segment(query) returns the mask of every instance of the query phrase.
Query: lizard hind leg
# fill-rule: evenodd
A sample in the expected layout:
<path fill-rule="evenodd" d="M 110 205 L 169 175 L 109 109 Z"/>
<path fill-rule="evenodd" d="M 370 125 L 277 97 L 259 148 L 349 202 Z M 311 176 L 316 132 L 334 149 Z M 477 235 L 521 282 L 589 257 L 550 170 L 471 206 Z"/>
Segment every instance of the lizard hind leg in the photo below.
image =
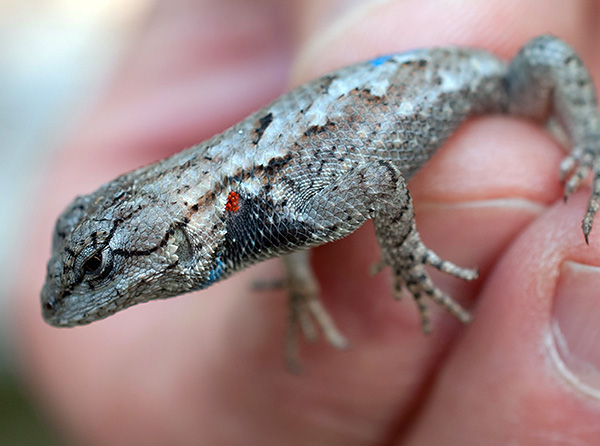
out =
<path fill-rule="evenodd" d="M 390 266 L 395 276 L 395 294 L 397 298 L 405 287 L 414 297 L 421 314 L 423 328 L 427 333 L 431 329 L 425 300 L 428 298 L 441 305 L 463 322 L 470 322 L 470 315 L 456 302 L 436 287 L 425 269 L 425 264 L 462 279 L 471 280 L 477 277 L 477 271 L 462 268 L 440 258 L 423 244 L 416 230 L 412 202 L 402 174 L 394 164 L 383 160 L 376 160 L 355 166 L 320 190 L 303 203 L 302 209 L 310 218 L 314 225 L 324 228 L 322 232 L 315 235 L 315 240 L 322 242 L 336 240 L 356 230 L 366 219 L 373 219 L 379 244 L 382 252 L 381 266 Z M 348 343 L 336 326 L 319 299 L 319 289 L 309 264 L 308 251 L 298 251 L 283 257 L 287 271 L 289 292 L 288 317 L 285 356 L 288 367 L 295 371 L 298 367 L 298 334 L 301 330 L 308 341 L 315 340 L 317 332 L 315 322 L 323 333 L 326 340 L 335 347 L 344 348 Z"/>
<path fill-rule="evenodd" d="M 591 190 L 586 211 L 582 223 L 583 234 L 587 243 L 592 227 L 594 218 L 600 206 L 600 115 L 595 87 L 591 75 L 575 51 L 565 42 L 551 35 L 542 35 L 528 42 L 514 59 L 509 68 L 506 80 L 509 97 L 509 111 L 514 114 L 546 120 L 550 111 L 550 119 L 559 122 L 571 148 L 571 152 L 560 165 L 560 177 L 564 184 L 564 195 L 566 199 L 580 187 L 591 176 Z"/>
<path fill-rule="evenodd" d="M 425 298 L 429 298 L 437 304 L 441 306 L 463 323 L 469 323 L 472 318 L 469 312 L 451 297 L 436 287 L 425 268 L 426 263 L 441 271 L 465 280 L 474 280 L 478 275 L 476 270 L 462 268 L 450 262 L 441 259 L 421 242 L 417 232 L 413 232 L 409 238 L 405 241 L 399 251 L 405 251 L 398 256 L 403 267 L 392 266 L 394 273 L 394 290 L 395 296 L 399 296 L 403 288 L 407 289 L 414 298 L 418 307 L 423 331 L 428 334 L 432 330 Z M 430 262 L 430 256 L 441 262 Z M 408 258 L 408 263 L 404 261 Z"/>

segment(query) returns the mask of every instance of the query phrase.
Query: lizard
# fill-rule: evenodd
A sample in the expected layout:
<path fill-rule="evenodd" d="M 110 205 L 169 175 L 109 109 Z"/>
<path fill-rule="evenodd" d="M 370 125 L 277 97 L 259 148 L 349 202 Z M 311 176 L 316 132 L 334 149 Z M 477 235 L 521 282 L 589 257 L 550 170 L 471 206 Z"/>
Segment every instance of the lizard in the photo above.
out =
<path fill-rule="evenodd" d="M 390 267 L 394 277 L 393 296 L 399 298 L 405 288 L 415 299 L 424 332 L 431 331 L 426 299 L 434 301 L 466 324 L 472 315 L 433 283 L 425 265 L 461 279 L 475 280 L 478 271 L 461 267 L 439 257 L 420 240 L 407 183 L 468 117 L 499 112 L 543 122 L 554 122 L 567 135 L 571 149 L 559 167 L 559 177 L 564 183 L 565 200 L 592 174 L 591 192 L 581 228 L 587 241 L 600 200 L 600 117 L 592 78 L 574 49 L 557 37 L 545 34 L 527 42 L 509 64 L 483 49 L 455 47 L 432 48 L 387 55 L 336 70 L 291 91 L 220 134 L 161 161 L 124 174 L 87 195 L 77 197 L 58 218 L 53 235 L 51 256 L 41 297 L 43 319 L 53 326 L 69 327 L 102 319 L 132 305 L 203 289 L 254 263 L 279 256 L 284 259 L 289 293 L 285 353 L 288 363 L 296 361 L 298 334 L 314 340 L 319 326 L 327 342 L 341 349 L 349 344 L 320 300 L 318 284 L 309 264 L 307 249 L 345 237 L 372 219 L 382 258 L 374 270 Z"/>

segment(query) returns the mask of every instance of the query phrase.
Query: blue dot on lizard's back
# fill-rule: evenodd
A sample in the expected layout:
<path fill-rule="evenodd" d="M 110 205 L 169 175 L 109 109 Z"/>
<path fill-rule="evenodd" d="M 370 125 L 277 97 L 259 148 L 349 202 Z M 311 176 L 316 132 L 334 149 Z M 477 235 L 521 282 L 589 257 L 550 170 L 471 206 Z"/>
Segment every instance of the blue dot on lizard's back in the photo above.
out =
<path fill-rule="evenodd" d="M 387 61 L 392 57 L 391 53 L 390 55 L 386 55 L 380 56 L 376 58 L 369 61 L 370 64 L 374 66 L 378 66 L 381 65 Z"/>

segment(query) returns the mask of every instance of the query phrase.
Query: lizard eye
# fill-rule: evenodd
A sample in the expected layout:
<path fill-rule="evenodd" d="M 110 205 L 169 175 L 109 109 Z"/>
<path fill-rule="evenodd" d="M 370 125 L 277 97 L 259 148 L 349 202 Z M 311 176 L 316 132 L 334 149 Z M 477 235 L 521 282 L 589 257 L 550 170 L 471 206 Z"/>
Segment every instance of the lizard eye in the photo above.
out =
<path fill-rule="evenodd" d="M 105 277 L 109 274 L 112 268 L 112 253 L 110 249 L 105 249 L 102 251 L 97 251 L 93 253 L 83 262 L 82 267 L 84 274 L 93 279 L 101 279 Z"/>
<path fill-rule="evenodd" d="M 96 252 L 84 262 L 83 267 L 84 272 L 90 275 L 94 275 L 98 274 L 101 270 L 102 266 L 102 252 Z"/>

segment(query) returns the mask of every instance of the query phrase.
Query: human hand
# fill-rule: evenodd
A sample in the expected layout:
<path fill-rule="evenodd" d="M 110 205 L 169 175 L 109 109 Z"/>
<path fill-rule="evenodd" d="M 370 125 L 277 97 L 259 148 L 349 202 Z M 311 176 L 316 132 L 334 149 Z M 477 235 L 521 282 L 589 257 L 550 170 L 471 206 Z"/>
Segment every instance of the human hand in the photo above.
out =
<path fill-rule="evenodd" d="M 167 155 L 225 128 L 281 93 L 291 60 L 295 85 L 334 68 L 378 55 L 412 48 L 452 44 L 484 47 L 507 59 L 529 38 L 548 31 L 563 37 L 577 49 L 599 80 L 600 62 L 593 52 L 599 18 L 592 1 L 464 2 L 364 2 L 345 12 L 326 1 L 281 2 L 273 1 L 163 2 L 106 96 L 67 143 L 49 178 L 44 197 L 47 201 L 28 256 L 26 276 L 36 280 L 23 280 L 17 316 L 19 351 L 33 389 L 68 436 L 87 444 L 384 444 L 531 444 L 598 443 L 600 404 L 589 376 L 577 385 L 565 378 L 570 370 L 578 377 L 576 358 L 595 364 L 594 271 L 580 266 L 599 264 L 600 236 L 594 231 L 586 248 L 580 226 L 587 190 L 572 197 L 566 205 L 559 201 L 558 164 L 564 154 L 546 133 L 534 124 L 507 117 L 487 117 L 467 122 L 410 184 L 418 214 L 417 223 L 426 244 L 447 259 L 464 266 L 479 266 L 483 277 L 471 285 L 436 274 L 436 282 L 454 296 L 476 304 L 475 322 L 465 328 L 439 309 L 432 309 L 434 334 L 423 337 L 413 302 L 393 302 L 389 274 L 370 278 L 366 272 L 379 256 L 371 224 L 344 240 L 316 249 L 313 263 L 322 286 L 324 302 L 353 347 L 341 353 L 323 344 L 303 347 L 304 372 L 298 377 L 284 371 L 282 356 L 285 315 L 284 292 L 252 292 L 251 282 L 280 277 L 278 261 L 265 262 L 205 291 L 165 301 L 138 306 L 87 327 L 61 331 L 42 324 L 38 298 L 54 217 L 75 194 L 88 191 L 126 170 Z M 561 372 L 555 345 L 558 327 L 569 343 L 568 369 Z M 293 38 L 300 51 L 291 51 Z"/>

